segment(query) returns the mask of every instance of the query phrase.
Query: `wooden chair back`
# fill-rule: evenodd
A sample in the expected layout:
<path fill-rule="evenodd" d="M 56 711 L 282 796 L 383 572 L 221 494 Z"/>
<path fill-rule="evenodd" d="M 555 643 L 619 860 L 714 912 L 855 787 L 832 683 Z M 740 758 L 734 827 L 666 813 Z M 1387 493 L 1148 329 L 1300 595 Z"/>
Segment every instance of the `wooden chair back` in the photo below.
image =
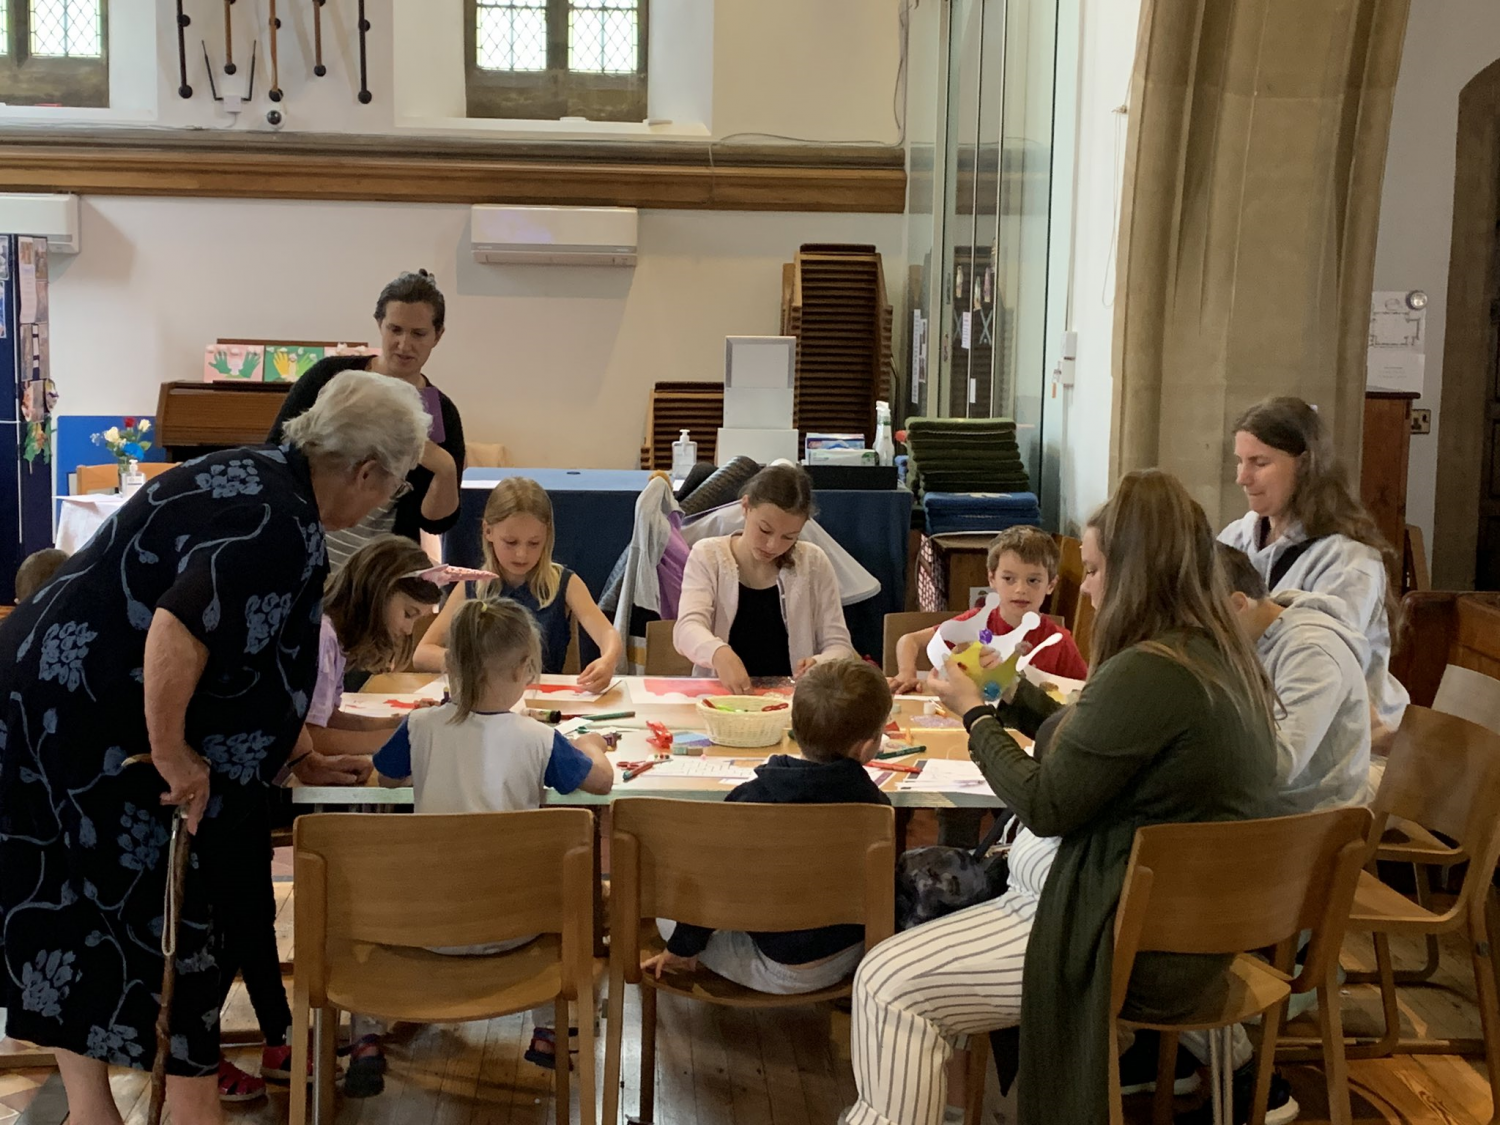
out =
<path fill-rule="evenodd" d="M 1432 705 L 1433 710 L 1462 718 L 1496 732 L 1500 732 L 1500 680 L 1475 670 L 1449 664 L 1445 669 Z"/>
<path fill-rule="evenodd" d="M 119 471 L 116 464 L 108 465 L 77 465 L 75 472 L 75 482 L 76 494 L 81 495 L 104 492 L 114 492 L 119 486 Z"/>
<path fill-rule="evenodd" d="M 1058 534 L 1054 537 L 1059 547 L 1059 563 L 1058 580 L 1048 607 L 1051 613 L 1061 616 L 1064 624 L 1072 634 L 1080 653 L 1085 661 L 1090 660 L 1091 647 L 1090 640 L 1094 610 L 1091 600 L 1084 595 L 1081 588 L 1084 577 L 1080 538 Z"/>
<path fill-rule="evenodd" d="M 326 1004 L 325 951 L 357 943 L 416 948 L 473 945 L 540 933 L 561 934 L 564 975 L 590 973 L 592 944 L 593 830 L 588 810 L 552 808 L 519 812 L 381 817 L 357 813 L 304 815 L 294 822 L 294 859 L 298 898 L 295 925 L 298 975 L 307 974 L 311 1005 Z"/>
<path fill-rule="evenodd" d="M 864 924 L 868 948 L 894 933 L 895 811 L 887 805 L 766 805 L 640 798 L 616 802 L 612 809 L 611 876 L 611 948 L 625 963 L 627 981 L 639 982 L 639 920 L 665 918 L 727 931 L 787 931 L 841 924 Z"/>
<path fill-rule="evenodd" d="M 1156 825 L 1137 830 L 1116 919 L 1111 1012 L 1120 1013 L 1137 952 L 1165 952 L 1211 954 L 1240 953 L 1283 944 L 1305 930 L 1313 931 L 1306 966 L 1292 990 L 1314 989 L 1324 978 L 1329 959 L 1337 957 L 1366 850 L 1372 817 L 1364 808 L 1342 808 L 1288 817 L 1247 821 Z"/>
<path fill-rule="evenodd" d="M 646 649 L 644 667 L 645 674 L 649 676 L 692 676 L 693 663 L 676 651 L 672 635 L 676 620 L 659 620 L 646 623 Z"/>
<path fill-rule="evenodd" d="M 1410 524 L 1405 524 L 1402 565 L 1402 593 L 1431 590 L 1431 581 L 1423 535 L 1420 527 Z"/>
<path fill-rule="evenodd" d="M 78 465 L 75 470 L 75 482 L 78 495 L 103 492 L 115 492 L 119 485 L 119 469 L 116 464 L 108 465 Z M 177 466 L 172 462 L 140 462 L 140 468 L 143 475 L 148 481 Z"/>
<path fill-rule="evenodd" d="M 1448 838 L 1471 857 L 1455 910 L 1466 905 L 1474 895 L 1484 896 L 1500 855 L 1500 734 L 1462 718 L 1410 704 L 1392 742 L 1383 778 L 1370 808 L 1376 819 L 1371 840 L 1377 845 L 1390 817 L 1405 819 Z"/>
<path fill-rule="evenodd" d="M 905 634 L 939 625 L 957 615 L 951 611 L 911 611 L 886 614 L 884 620 L 883 649 L 883 670 L 887 676 L 894 676 L 897 671 L 897 659 L 896 648 L 898 640 Z M 918 654 L 917 671 L 922 672 L 931 671 L 931 664 L 924 650 Z"/>

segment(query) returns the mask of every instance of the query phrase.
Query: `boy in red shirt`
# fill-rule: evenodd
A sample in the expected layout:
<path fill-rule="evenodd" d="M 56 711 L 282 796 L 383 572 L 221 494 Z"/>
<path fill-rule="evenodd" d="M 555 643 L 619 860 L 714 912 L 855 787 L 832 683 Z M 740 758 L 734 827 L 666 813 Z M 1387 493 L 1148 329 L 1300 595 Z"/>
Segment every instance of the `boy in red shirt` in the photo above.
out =
<path fill-rule="evenodd" d="M 1056 585 L 1060 554 L 1052 536 L 1034 527 L 1020 526 L 1003 530 L 990 545 L 986 559 L 990 586 L 1001 598 L 986 624 L 989 631 L 998 636 L 1012 631 L 1029 611 L 1039 614 L 1042 622 L 1027 635 L 1024 644 L 1033 649 L 1055 633 L 1063 638 L 1040 653 L 1031 667 L 1044 674 L 1079 680 L 1087 677 L 1088 669 L 1068 629 L 1042 614 L 1042 606 Z M 917 665 L 918 655 L 926 649 L 936 631 L 936 627 L 903 635 L 896 645 L 898 674 L 889 681 L 894 693 L 912 692 L 921 688 Z M 958 616 L 961 621 L 981 612 L 981 606 Z"/>

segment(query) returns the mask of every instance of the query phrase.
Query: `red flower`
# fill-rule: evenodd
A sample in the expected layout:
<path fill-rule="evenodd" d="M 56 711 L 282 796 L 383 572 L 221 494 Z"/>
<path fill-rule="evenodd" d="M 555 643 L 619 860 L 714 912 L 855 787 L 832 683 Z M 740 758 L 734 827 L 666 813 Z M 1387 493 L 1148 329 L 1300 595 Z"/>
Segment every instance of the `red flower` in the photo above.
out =
<path fill-rule="evenodd" d="M 136 424 L 136 419 L 128 417 L 122 420 L 125 428 L 133 428 Z"/>

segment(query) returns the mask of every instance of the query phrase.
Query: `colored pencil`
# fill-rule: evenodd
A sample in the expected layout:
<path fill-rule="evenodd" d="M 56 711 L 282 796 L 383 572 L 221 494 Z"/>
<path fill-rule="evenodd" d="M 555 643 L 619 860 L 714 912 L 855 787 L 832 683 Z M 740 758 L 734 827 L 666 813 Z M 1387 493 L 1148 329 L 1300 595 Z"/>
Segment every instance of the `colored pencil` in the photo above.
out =
<path fill-rule="evenodd" d="M 873 760 L 883 760 L 904 757 L 926 751 L 926 746 L 919 744 L 906 747 L 883 751 L 876 754 Z"/>

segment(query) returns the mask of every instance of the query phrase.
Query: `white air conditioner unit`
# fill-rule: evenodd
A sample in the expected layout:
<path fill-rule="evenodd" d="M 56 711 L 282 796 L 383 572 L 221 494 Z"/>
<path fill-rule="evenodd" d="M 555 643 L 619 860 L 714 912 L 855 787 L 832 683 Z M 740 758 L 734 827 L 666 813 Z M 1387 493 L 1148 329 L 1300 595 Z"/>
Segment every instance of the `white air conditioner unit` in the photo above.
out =
<path fill-rule="evenodd" d="M 635 208 L 518 206 L 477 205 L 471 209 L 471 246 L 474 257 L 480 263 L 633 266 L 637 256 L 637 212 Z"/>
<path fill-rule="evenodd" d="M 50 253 L 77 254 L 80 248 L 79 196 L 71 194 L 18 194 L 0 194 L 0 234 L 46 236 Z"/>

